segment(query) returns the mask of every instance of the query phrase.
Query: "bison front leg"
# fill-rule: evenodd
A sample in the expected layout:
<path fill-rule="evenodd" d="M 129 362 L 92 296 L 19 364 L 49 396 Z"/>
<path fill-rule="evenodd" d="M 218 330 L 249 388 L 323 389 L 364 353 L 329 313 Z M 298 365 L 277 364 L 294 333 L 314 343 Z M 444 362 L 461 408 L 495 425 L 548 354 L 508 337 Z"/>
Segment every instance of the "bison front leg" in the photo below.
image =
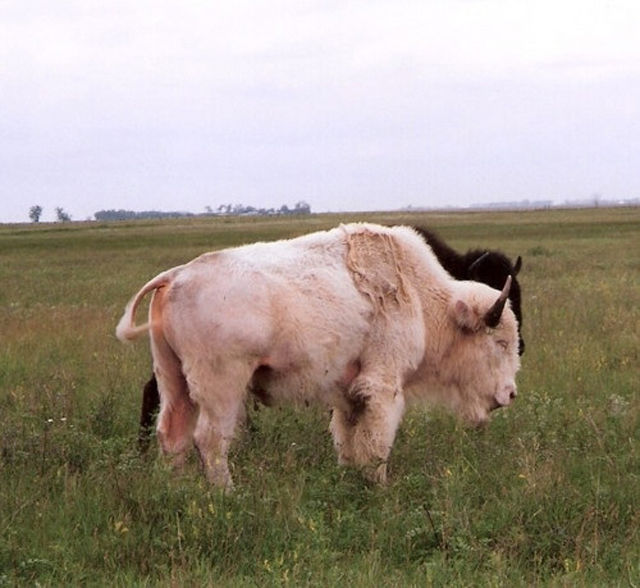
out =
<path fill-rule="evenodd" d="M 338 455 L 339 463 L 357 466 L 362 470 L 364 475 L 372 481 L 383 484 L 386 482 L 387 462 L 394 440 L 397 429 L 404 413 L 404 398 L 401 391 L 394 386 L 385 384 L 368 378 L 356 378 L 346 396 L 346 406 L 334 409 L 330 427 Z"/>
<path fill-rule="evenodd" d="M 338 463 L 341 465 L 353 465 L 351 424 L 350 419 L 351 411 L 337 407 L 333 407 L 330 425 L 329 428 L 333 438 L 334 447 L 338 457 Z"/>

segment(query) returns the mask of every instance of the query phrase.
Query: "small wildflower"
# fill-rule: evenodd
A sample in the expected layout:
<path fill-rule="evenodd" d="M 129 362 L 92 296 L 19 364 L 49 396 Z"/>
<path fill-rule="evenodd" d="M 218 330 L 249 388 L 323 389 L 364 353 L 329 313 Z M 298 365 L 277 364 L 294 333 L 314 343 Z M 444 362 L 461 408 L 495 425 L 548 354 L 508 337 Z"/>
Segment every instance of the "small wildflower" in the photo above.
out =
<path fill-rule="evenodd" d="M 623 415 L 626 411 L 629 403 L 626 399 L 621 396 L 616 394 L 612 394 L 609 398 L 609 412 L 610 416 L 618 417 Z"/>
<path fill-rule="evenodd" d="M 119 521 L 115 522 L 114 527 L 115 532 L 122 534 L 124 534 L 128 533 L 129 529 L 128 529 L 123 521 Z"/>

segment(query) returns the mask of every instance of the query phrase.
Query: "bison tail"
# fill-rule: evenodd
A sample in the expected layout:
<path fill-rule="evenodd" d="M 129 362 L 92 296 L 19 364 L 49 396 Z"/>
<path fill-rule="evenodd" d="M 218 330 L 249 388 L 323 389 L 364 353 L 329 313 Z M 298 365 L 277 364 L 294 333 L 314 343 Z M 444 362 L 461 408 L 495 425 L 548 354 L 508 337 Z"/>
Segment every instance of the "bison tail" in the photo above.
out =
<path fill-rule="evenodd" d="M 129 301 L 121 318 L 116 328 L 116 335 L 119 340 L 123 342 L 132 341 L 148 331 L 151 326 L 148 322 L 142 325 L 135 325 L 135 313 L 138 306 L 146 294 L 168 284 L 175 269 L 176 268 L 160 274 L 145 284 L 137 294 Z"/>

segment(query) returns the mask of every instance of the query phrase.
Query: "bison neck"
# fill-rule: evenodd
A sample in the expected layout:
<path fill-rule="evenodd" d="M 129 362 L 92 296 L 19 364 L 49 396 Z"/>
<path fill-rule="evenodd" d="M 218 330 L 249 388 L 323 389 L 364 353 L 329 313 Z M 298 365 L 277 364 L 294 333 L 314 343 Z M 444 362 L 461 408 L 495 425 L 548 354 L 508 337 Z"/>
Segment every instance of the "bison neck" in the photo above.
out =
<path fill-rule="evenodd" d="M 424 401 L 435 402 L 451 406 L 458 395 L 458 385 L 455 375 L 451 370 L 451 365 L 455 363 L 452 359 L 459 336 L 450 312 L 453 290 L 451 277 L 444 272 L 435 259 L 429 258 L 415 262 L 415 270 L 411 276 L 420 300 L 422 317 L 424 322 L 424 354 L 416 371 L 408 377 L 405 386 L 408 401 Z"/>

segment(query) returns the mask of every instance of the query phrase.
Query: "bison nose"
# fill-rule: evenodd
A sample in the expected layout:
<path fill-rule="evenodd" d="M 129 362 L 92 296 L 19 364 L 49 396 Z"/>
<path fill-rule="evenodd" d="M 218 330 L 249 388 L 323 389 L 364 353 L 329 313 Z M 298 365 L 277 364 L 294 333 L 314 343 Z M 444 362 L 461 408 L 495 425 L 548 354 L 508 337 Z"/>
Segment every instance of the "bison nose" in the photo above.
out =
<path fill-rule="evenodd" d="M 513 400 L 516 396 L 517 392 L 516 388 L 514 384 L 508 384 L 503 387 L 494 399 L 494 404 L 493 408 L 496 408 L 510 405 Z"/>

